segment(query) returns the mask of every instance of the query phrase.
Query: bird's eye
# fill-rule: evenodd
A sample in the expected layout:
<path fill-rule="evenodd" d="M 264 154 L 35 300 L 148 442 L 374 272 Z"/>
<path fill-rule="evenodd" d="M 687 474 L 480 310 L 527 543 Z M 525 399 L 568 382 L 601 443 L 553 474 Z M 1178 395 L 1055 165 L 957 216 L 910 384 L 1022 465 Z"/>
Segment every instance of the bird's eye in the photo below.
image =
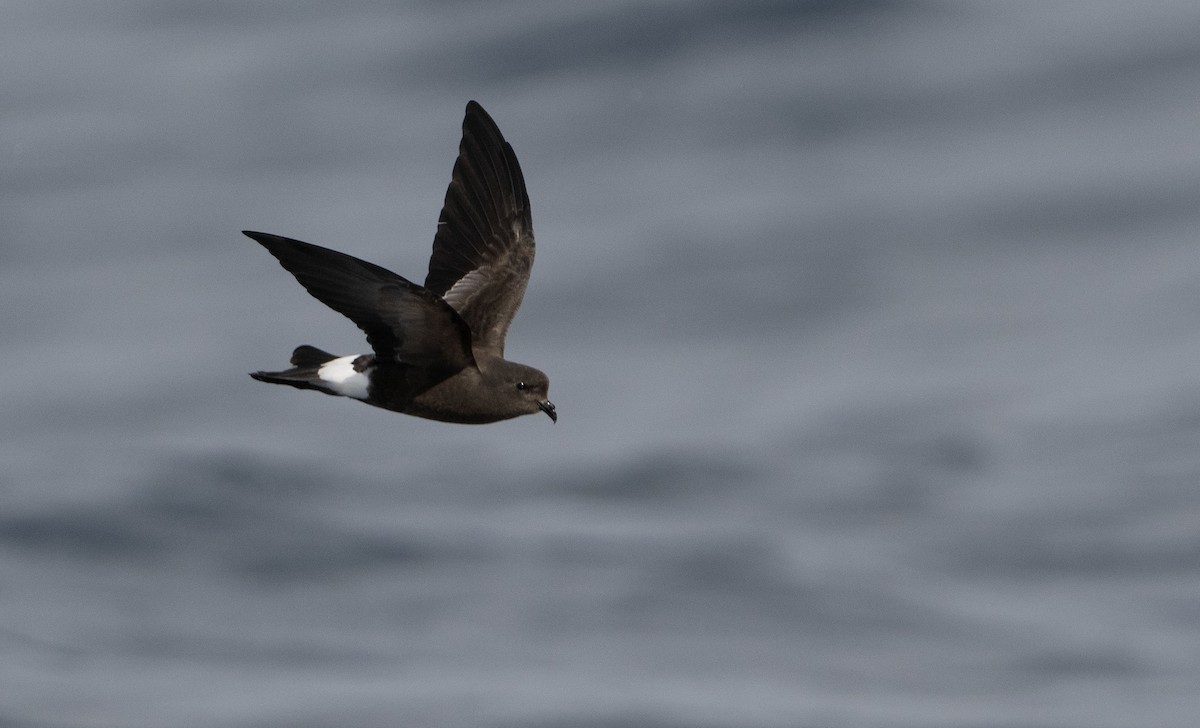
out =
<path fill-rule="evenodd" d="M 517 390 L 520 391 L 525 391 L 526 389 L 526 384 L 523 382 L 518 382 L 516 385 Z"/>

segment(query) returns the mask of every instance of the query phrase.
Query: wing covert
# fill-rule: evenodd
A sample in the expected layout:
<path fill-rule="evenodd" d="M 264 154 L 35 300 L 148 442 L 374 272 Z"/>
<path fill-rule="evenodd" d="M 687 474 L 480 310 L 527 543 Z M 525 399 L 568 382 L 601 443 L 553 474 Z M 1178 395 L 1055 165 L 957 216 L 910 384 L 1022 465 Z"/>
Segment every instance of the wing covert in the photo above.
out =
<path fill-rule="evenodd" d="M 522 301 L 536 253 L 528 194 L 517 157 L 489 115 L 473 100 L 467 104 L 459 153 L 438 223 L 425 288 L 444 299 L 470 326 L 475 347 L 502 356 L 506 332 Z"/>
<path fill-rule="evenodd" d="M 246 235 L 263 245 L 315 298 L 353 321 L 363 331 L 377 356 L 419 366 L 444 368 L 457 370 L 474 364 L 469 327 L 451 306 L 439 297 L 382 267 L 330 249 L 275 235 L 246 231 Z"/>

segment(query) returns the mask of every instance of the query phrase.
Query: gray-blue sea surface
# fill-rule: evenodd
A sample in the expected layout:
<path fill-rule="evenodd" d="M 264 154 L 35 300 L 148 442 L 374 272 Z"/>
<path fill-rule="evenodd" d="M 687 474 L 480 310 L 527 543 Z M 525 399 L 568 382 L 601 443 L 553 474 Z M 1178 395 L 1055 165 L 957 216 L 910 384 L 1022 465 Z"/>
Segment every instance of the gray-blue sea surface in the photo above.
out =
<path fill-rule="evenodd" d="M 0 727 L 80 727 L 864 727 L 1089 728 L 1196 726 L 1200 703 L 1200 9 L 1193 3 L 786 2 L 257 2 L 8 0 L 0 10 Z M 280 367 L 302 342 L 347 355 L 367 351 L 355 326 L 316 301 L 239 229 L 262 229 L 343 250 L 422 281 L 465 107 L 472 97 L 487 107 L 518 152 L 531 193 L 539 257 L 506 354 L 549 373 L 559 424 L 537 415 L 486 427 L 447 426 L 250 380 L 246 372 Z"/>

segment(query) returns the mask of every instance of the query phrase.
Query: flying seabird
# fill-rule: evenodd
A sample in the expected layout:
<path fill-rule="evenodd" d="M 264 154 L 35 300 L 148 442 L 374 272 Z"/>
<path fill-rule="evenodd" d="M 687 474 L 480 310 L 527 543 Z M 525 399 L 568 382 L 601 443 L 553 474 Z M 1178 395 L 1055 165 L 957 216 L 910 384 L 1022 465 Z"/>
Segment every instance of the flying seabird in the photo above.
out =
<path fill-rule="evenodd" d="M 528 194 L 516 155 L 486 111 L 473 100 L 466 105 L 462 139 L 440 216 L 424 287 L 376 265 L 326 248 L 275 235 L 244 230 L 244 234 L 266 247 L 313 297 L 352 320 L 365 334 L 373 353 L 340 357 L 306 344 L 293 350 L 290 370 L 252 373 L 253 379 L 355 399 L 377 407 L 444 422 L 483 424 L 541 411 L 557 422 L 555 407 L 548 399 L 549 378 L 538 369 L 504 359 L 504 340 L 510 324 L 521 303 L 536 253 Z"/>

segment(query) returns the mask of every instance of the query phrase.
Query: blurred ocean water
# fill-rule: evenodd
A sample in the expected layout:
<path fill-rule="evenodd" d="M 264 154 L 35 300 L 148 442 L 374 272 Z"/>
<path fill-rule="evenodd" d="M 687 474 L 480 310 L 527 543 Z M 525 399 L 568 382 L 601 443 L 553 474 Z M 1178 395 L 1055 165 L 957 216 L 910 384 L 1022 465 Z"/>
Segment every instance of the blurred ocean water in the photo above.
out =
<path fill-rule="evenodd" d="M 1085 728 L 1194 725 L 1200 710 L 1200 103 L 1200 9 L 1189 3 L 702 2 L 199 3 L 7 2 L 0 17 L 0 621 L 0 727 L 645 726 Z M 534 416 L 485 428 L 442 425 L 250 381 L 245 372 L 280 365 L 301 342 L 348 354 L 366 350 L 355 327 L 317 302 L 238 230 L 261 229 L 341 249 L 422 281 L 467 98 L 489 109 L 518 153 L 530 188 L 540 255 L 507 354 L 548 372 L 560 423 Z"/>

